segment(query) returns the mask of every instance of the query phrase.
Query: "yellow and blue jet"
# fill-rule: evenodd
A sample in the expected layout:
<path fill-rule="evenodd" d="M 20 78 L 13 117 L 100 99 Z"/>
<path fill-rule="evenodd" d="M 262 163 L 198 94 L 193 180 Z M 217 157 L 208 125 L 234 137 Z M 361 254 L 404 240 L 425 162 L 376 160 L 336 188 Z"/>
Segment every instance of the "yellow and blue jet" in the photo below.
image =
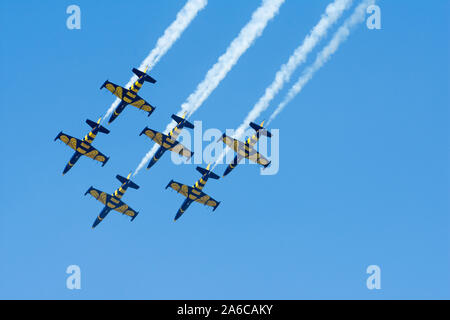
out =
<path fill-rule="evenodd" d="M 216 210 L 220 203 L 212 198 L 208 195 L 202 192 L 202 190 L 206 183 L 209 178 L 219 179 L 219 176 L 214 173 L 210 170 L 210 163 L 205 170 L 205 168 L 197 167 L 197 170 L 203 175 L 192 187 L 172 180 L 169 183 L 166 187 L 166 189 L 169 187 L 181 194 L 186 198 L 177 213 L 174 220 L 175 221 L 180 218 L 190 205 L 193 201 L 212 207 L 214 212 Z"/>
<path fill-rule="evenodd" d="M 156 80 L 150 76 L 146 74 L 148 67 L 143 72 L 135 68 L 132 69 L 133 73 L 138 76 L 138 80 L 134 82 L 129 89 L 124 88 L 113 83 L 108 81 L 108 80 L 104 82 L 100 89 L 105 87 L 113 94 L 121 100 L 120 104 L 116 107 L 108 122 L 108 123 L 112 123 L 120 114 L 125 108 L 129 104 L 137 108 L 148 112 L 148 116 L 151 115 L 155 108 L 139 96 L 137 93 L 141 88 L 144 82 L 156 83 Z"/>
<path fill-rule="evenodd" d="M 239 163 L 244 157 L 252 161 L 261 165 L 265 168 L 270 165 L 270 161 L 256 151 L 253 147 L 257 142 L 262 134 L 270 138 L 272 136 L 270 132 L 263 128 L 264 121 L 259 125 L 252 122 L 250 123 L 250 127 L 254 129 L 256 132 L 253 136 L 248 138 L 245 143 L 230 137 L 225 134 L 223 134 L 221 138 L 223 142 L 231 148 L 237 153 L 234 159 L 227 167 L 223 175 L 223 178 L 230 173 Z"/>
<path fill-rule="evenodd" d="M 120 200 L 124 194 L 129 187 L 135 189 L 139 189 L 139 186 L 130 180 L 131 173 L 125 178 L 117 174 L 116 177 L 122 184 L 115 192 L 110 195 L 104 192 L 94 188 L 92 186 L 86 191 L 85 195 L 89 194 L 106 206 L 103 209 L 97 217 L 93 224 L 92 228 L 95 228 L 108 214 L 112 210 L 113 210 L 131 217 L 131 222 L 135 219 L 138 213 L 126 204 Z"/>
<path fill-rule="evenodd" d="M 101 117 L 97 122 L 87 119 L 86 122 L 92 129 L 82 140 L 78 139 L 66 134 L 61 131 L 53 141 L 60 140 L 70 147 L 75 150 L 75 152 L 63 171 L 63 175 L 69 171 L 75 164 L 82 155 L 86 156 L 97 161 L 101 162 L 103 167 L 110 158 L 106 156 L 91 145 L 93 141 L 99 132 L 107 134 L 109 133 L 109 130 L 100 125 Z"/>
<path fill-rule="evenodd" d="M 194 129 L 194 125 L 185 119 L 186 113 L 182 117 L 172 114 L 171 118 L 177 122 L 177 126 L 173 128 L 168 135 L 148 128 L 149 127 L 144 128 L 140 135 L 144 134 L 161 146 L 156 152 L 147 167 L 149 169 L 158 161 L 167 150 L 169 150 L 187 158 L 188 160 L 193 154 L 193 153 L 176 140 L 184 127 Z"/>

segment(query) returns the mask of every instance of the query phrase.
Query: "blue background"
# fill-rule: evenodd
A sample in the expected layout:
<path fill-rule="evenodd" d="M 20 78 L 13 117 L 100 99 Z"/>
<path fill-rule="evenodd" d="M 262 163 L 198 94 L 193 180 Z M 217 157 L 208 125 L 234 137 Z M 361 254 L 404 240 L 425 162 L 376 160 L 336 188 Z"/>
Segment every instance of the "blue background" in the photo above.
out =
<path fill-rule="evenodd" d="M 191 185 L 200 177 L 192 165 L 174 165 L 167 154 L 151 171 L 144 170 L 133 179 L 142 189 L 128 191 L 123 200 L 141 213 L 132 224 L 127 217 L 112 213 L 93 231 L 91 225 L 103 206 L 83 193 L 92 185 L 109 193 L 119 187 L 115 174 L 127 175 L 153 145 L 146 138 L 137 136 L 145 125 L 161 130 L 245 24 L 261 1 L 211 1 L 151 72 L 158 81 L 156 85 L 145 85 L 140 95 L 158 108 L 150 118 L 130 107 L 110 126 L 111 134 L 98 136 L 93 145 L 112 157 L 105 167 L 83 157 L 64 178 L 61 173 L 73 150 L 52 140 L 60 130 L 81 139 L 90 129 L 83 121 L 101 117 L 114 100 L 109 92 L 98 89 L 106 78 L 123 86 L 131 78 L 131 67 L 138 67 L 185 2 L 181 1 L 84 1 L 78 0 L 82 15 L 81 31 L 66 29 L 66 9 L 73 1 L 1 1 L 1 116 L 2 128 L 0 244 L 0 298 L 53 299 L 278 299 L 331 298 L 384 299 L 450 298 L 449 213 L 449 1 L 379 1 L 382 15 L 382 30 L 369 30 L 361 23 L 327 64 L 273 123 L 272 129 L 280 128 L 280 173 L 263 177 L 256 166 L 240 166 L 226 179 L 208 182 L 204 191 L 223 202 L 216 212 L 195 203 L 176 224 L 172 220 L 184 198 L 164 188 L 171 178 Z M 329 1 L 287 1 L 263 33 L 190 120 L 203 120 L 203 128 L 236 128 L 270 83 L 275 73 L 318 21 Z M 81 266 L 82 290 L 66 289 L 66 267 L 72 264 Z M 381 290 L 366 289 L 366 268 L 373 264 L 381 266 Z M 292 78 L 296 79 L 333 33 L 329 34 Z M 288 90 L 287 84 L 262 119 L 267 117 Z"/>

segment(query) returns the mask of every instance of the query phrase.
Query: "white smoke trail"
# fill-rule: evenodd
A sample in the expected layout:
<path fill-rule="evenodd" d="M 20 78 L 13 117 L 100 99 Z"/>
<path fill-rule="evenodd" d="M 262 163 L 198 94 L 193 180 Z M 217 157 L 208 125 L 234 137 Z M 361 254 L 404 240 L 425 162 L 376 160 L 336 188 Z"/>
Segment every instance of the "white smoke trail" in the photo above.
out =
<path fill-rule="evenodd" d="M 327 6 L 325 12 L 317 24 L 312 28 L 310 32 L 305 38 L 300 46 L 296 48 L 294 52 L 289 58 L 287 63 L 283 64 L 276 74 L 274 80 L 266 89 L 264 94 L 253 107 L 245 119 L 232 136 L 237 139 L 241 138 L 250 122 L 254 121 L 258 118 L 260 114 L 268 108 L 270 102 L 283 87 L 285 83 L 289 81 L 292 74 L 306 59 L 308 55 L 323 37 L 325 37 L 329 29 L 342 15 L 345 10 L 351 6 L 353 0 L 336 0 Z M 226 148 L 218 158 L 215 163 L 220 163 L 230 148 Z"/>
<path fill-rule="evenodd" d="M 241 30 L 239 34 L 231 43 L 224 54 L 218 58 L 218 60 L 208 72 L 202 82 L 199 83 L 196 89 L 187 99 L 182 105 L 178 115 L 188 112 L 186 118 L 193 114 L 202 104 L 225 77 L 242 55 L 254 42 L 263 32 L 268 23 L 278 12 L 280 7 L 286 0 L 263 0 L 261 5 L 252 15 L 251 19 Z M 135 176 L 155 153 L 158 147 L 156 143 L 141 161 L 134 173 Z M 174 126 L 173 120 L 166 128 L 165 133 L 169 132 Z"/>
<path fill-rule="evenodd" d="M 294 52 L 290 57 L 287 63 L 281 66 L 280 70 L 276 73 L 275 78 L 270 86 L 266 88 L 264 95 L 259 99 L 235 133 L 235 138 L 241 138 L 249 123 L 256 120 L 262 112 L 268 108 L 270 102 L 283 87 L 285 83 L 289 81 L 292 74 L 302 63 L 304 63 L 308 55 L 318 43 L 327 33 L 329 29 L 342 15 L 345 10 L 352 4 L 352 0 L 335 0 L 334 2 L 328 5 L 319 22 L 317 23 L 306 37 L 303 42 Z"/>
<path fill-rule="evenodd" d="M 305 84 L 311 80 L 314 75 L 330 58 L 338 49 L 341 44 L 347 39 L 353 27 L 364 21 L 366 11 L 367 7 L 375 3 L 375 0 L 365 0 L 358 5 L 353 13 L 343 24 L 334 35 L 333 37 L 327 45 L 318 55 L 314 63 L 309 67 L 308 67 L 289 91 L 286 96 L 271 115 L 268 122 L 268 126 L 284 108 L 303 88 Z"/>
<path fill-rule="evenodd" d="M 285 0 L 264 0 L 259 8 L 253 14 L 251 19 L 229 46 L 224 54 L 219 58 L 217 62 L 207 73 L 203 81 L 198 85 L 196 89 L 181 106 L 181 112 L 187 111 L 189 115 L 196 111 L 218 85 L 225 77 L 245 51 L 252 45 L 256 38 L 260 36 L 268 23 L 278 12 L 279 8 L 283 4 Z"/>
<path fill-rule="evenodd" d="M 196 16 L 207 4 L 209 0 L 188 0 L 182 9 L 177 14 L 176 18 L 172 23 L 165 31 L 163 35 L 158 39 L 156 45 L 142 63 L 138 69 L 142 71 L 148 66 L 148 70 L 154 67 L 157 63 L 171 47 Z M 117 98 L 107 111 L 103 119 L 106 119 L 114 110 L 121 101 Z M 133 76 L 124 88 L 128 88 L 138 79 L 137 76 Z"/>

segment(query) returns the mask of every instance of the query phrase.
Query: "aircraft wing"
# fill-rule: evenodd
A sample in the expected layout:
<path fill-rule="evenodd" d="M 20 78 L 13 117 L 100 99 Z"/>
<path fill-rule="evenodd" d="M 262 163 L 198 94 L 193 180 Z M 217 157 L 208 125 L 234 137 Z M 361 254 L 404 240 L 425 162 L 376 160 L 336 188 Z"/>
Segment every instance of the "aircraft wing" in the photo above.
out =
<path fill-rule="evenodd" d="M 82 151 L 78 150 L 77 151 L 86 156 L 92 159 L 100 162 L 104 164 L 107 162 L 108 158 L 106 156 L 91 145 L 89 145 L 89 149 L 85 150 L 83 149 Z"/>
<path fill-rule="evenodd" d="M 116 208 L 113 209 L 118 212 L 126 215 L 130 217 L 135 217 L 138 213 L 126 204 L 123 202 L 119 200 L 118 205 L 117 203 Z"/>
<path fill-rule="evenodd" d="M 112 196 L 102 191 L 92 187 L 91 186 L 85 194 L 89 194 L 99 201 L 103 204 L 106 205 L 106 204 L 110 199 Z"/>
<path fill-rule="evenodd" d="M 91 186 L 85 194 L 89 194 L 99 201 L 103 204 L 116 211 L 123 214 L 126 214 L 127 216 L 134 217 L 137 215 L 137 212 L 123 202 L 119 200 L 115 199 L 110 195 L 102 191 L 92 187 Z"/>
<path fill-rule="evenodd" d="M 153 129 L 146 128 L 143 132 L 144 134 L 161 146 L 166 149 L 174 152 L 189 159 L 192 155 L 193 153 L 179 142 L 160 132 L 152 130 Z"/>
<path fill-rule="evenodd" d="M 208 195 L 190 186 L 171 180 L 168 185 L 167 187 L 169 187 L 176 191 L 184 196 L 189 199 L 197 202 L 214 208 L 214 209 L 218 206 L 220 202 L 217 201 Z"/>
<path fill-rule="evenodd" d="M 109 160 L 106 156 L 91 145 L 79 139 L 73 137 L 62 132 L 54 139 L 56 140 L 58 139 L 62 141 L 67 145 L 73 149 L 81 154 L 86 156 L 92 159 L 100 162 L 104 164 Z"/>
<path fill-rule="evenodd" d="M 105 81 L 105 82 L 102 87 L 102 88 L 104 87 L 112 93 L 117 97 L 122 100 L 123 96 L 123 94 L 127 92 L 128 91 L 124 88 L 109 81 Z"/>
<path fill-rule="evenodd" d="M 61 131 L 55 139 L 54 138 L 55 142 L 58 138 L 60 140 L 70 147 L 76 151 L 77 151 L 77 149 L 81 143 L 82 141 L 78 139 L 66 134 L 62 132 Z"/>
<path fill-rule="evenodd" d="M 254 162 L 264 166 L 268 166 L 270 163 L 270 161 L 259 153 L 252 147 L 251 146 L 240 141 L 225 135 L 221 137 L 223 141 L 226 144 L 236 152 L 239 156 L 244 157 Z"/>
<path fill-rule="evenodd" d="M 149 114 L 149 115 L 153 112 L 155 108 L 139 96 L 140 95 L 135 94 L 135 96 L 131 102 L 129 104 L 137 108 L 148 112 Z M 125 97 L 123 100 L 126 102 L 128 102 Z"/>
<path fill-rule="evenodd" d="M 182 143 L 176 142 L 176 144 L 171 148 L 169 150 L 187 158 L 188 160 L 193 154 L 193 152 L 192 152 L 181 144 Z"/>
<path fill-rule="evenodd" d="M 113 83 L 109 81 L 106 81 L 103 86 L 106 88 L 118 98 L 135 107 L 142 110 L 146 111 L 150 114 L 154 111 L 154 107 L 147 102 L 138 95 L 132 91 L 124 88 Z"/>

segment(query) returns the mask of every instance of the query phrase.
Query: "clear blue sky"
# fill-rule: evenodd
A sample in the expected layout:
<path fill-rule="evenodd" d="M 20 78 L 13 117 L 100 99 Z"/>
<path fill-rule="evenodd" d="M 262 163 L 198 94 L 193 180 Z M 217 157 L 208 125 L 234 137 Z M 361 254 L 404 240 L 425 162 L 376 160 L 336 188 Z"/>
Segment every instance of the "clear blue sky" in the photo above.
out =
<path fill-rule="evenodd" d="M 280 130 L 280 172 L 273 176 L 260 176 L 256 166 L 241 166 L 225 179 L 208 182 L 204 191 L 223 202 L 215 212 L 195 203 L 177 223 L 172 220 L 184 197 L 163 188 L 171 178 L 191 185 L 199 176 L 192 165 L 175 166 L 167 155 L 150 171 L 143 170 L 134 180 L 142 189 L 128 191 L 123 200 L 141 213 L 131 224 L 128 218 L 112 212 L 94 231 L 90 227 L 103 205 L 83 194 L 91 185 L 110 193 L 120 184 L 114 177 L 133 170 L 152 144 L 138 133 L 147 125 L 160 131 L 250 17 L 261 1 L 211 1 L 153 70 L 157 85 L 145 85 L 140 95 L 158 107 L 150 118 L 130 106 L 110 127 L 111 135 L 100 135 L 93 145 L 112 157 L 105 167 L 83 157 L 65 177 L 60 174 L 72 154 L 71 149 L 52 139 L 62 130 L 81 139 L 89 130 L 84 119 L 98 120 L 114 100 L 110 93 L 99 88 L 105 79 L 124 85 L 180 9 L 185 1 L 137 1 L 130 5 L 123 1 L 75 1 L 82 9 L 82 30 L 66 29 L 66 9 L 73 1 L 1 1 L 1 108 L 2 130 L 0 244 L 0 298 L 79 299 L 109 298 L 184 299 L 273 299 L 336 298 L 341 299 L 450 298 L 449 143 L 449 1 L 378 1 L 382 11 L 382 30 L 370 31 L 362 23 L 327 64 L 272 124 Z M 191 120 L 203 120 L 203 128 L 236 128 L 272 80 L 275 73 L 318 20 L 329 1 L 286 1 L 277 17 L 269 23 L 262 37 L 249 49 Z M 82 290 L 66 290 L 66 268 L 73 263 L 82 267 Z M 373 264 L 381 266 L 381 291 L 366 289 L 366 267 Z M 317 49 L 309 57 L 306 66 L 314 60 Z M 273 102 L 280 102 L 289 86 Z"/>

